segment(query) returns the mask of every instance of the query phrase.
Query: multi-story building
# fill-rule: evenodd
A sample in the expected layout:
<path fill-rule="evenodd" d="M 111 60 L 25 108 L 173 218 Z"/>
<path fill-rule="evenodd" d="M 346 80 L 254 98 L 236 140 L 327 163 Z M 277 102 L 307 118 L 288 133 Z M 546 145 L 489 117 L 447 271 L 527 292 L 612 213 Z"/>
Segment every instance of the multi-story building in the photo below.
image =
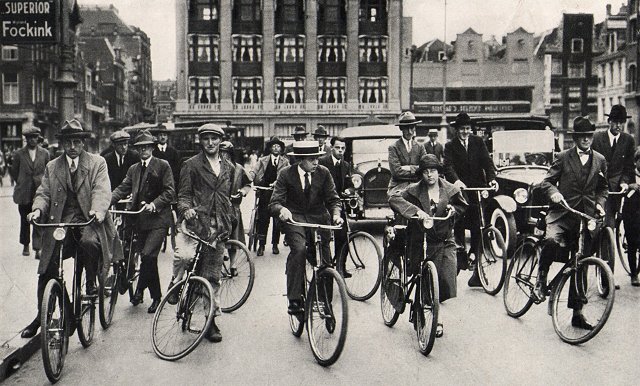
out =
<path fill-rule="evenodd" d="M 627 113 L 632 117 L 627 122 L 627 131 L 634 136 L 637 144 L 640 140 L 640 80 L 638 74 L 638 63 L 640 63 L 640 45 L 638 45 L 638 26 L 640 10 L 638 0 L 628 0 L 627 5 L 627 26 L 625 47 L 626 61 L 627 74 L 625 92 L 625 105 L 627 109 Z"/>
<path fill-rule="evenodd" d="M 155 111 L 155 122 L 165 122 L 173 119 L 173 113 L 175 109 L 176 93 L 176 80 L 164 80 L 162 81 L 153 81 L 153 86 L 154 90 L 153 97 L 153 103 Z"/>
<path fill-rule="evenodd" d="M 222 122 L 230 120 L 234 125 L 246 128 L 245 134 L 249 137 L 266 138 L 272 135 L 288 138 L 296 125 L 301 125 L 312 131 L 322 123 L 332 135 L 345 127 L 355 125 L 373 112 L 380 118 L 389 122 L 395 120 L 400 111 L 400 64 L 402 47 L 402 0 L 272 0 L 178 0 L 177 5 L 177 98 L 174 116 L 177 121 L 204 119 Z"/>

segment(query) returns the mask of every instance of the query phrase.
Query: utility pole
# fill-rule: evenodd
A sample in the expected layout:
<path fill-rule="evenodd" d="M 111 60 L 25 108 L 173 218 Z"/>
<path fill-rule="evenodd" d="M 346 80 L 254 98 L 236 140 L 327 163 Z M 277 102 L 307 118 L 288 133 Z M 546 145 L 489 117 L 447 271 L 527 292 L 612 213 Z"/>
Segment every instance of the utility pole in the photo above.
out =
<path fill-rule="evenodd" d="M 442 89 L 442 115 L 440 124 L 441 128 L 439 136 L 441 141 L 445 143 L 448 135 L 447 128 L 448 130 L 448 123 L 446 117 L 446 108 L 447 76 L 447 66 L 448 58 L 447 53 L 446 20 L 446 16 L 447 0 L 444 0 L 444 36 L 443 40 L 444 50 L 443 64 Z"/>
<path fill-rule="evenodd" d="M 75 70 L 74 66 L 75 60 L 75 25 L 71 24 L 70 17 L 75 5 L 75 0 L 60 0 L 59 31 L 60 63 L 60 69 L 59 74 L 55 82 L 57 86 L 59 98 L 58 105 L 59 117 L 60 121 L 59 126 L 66 120 L 74 118 L 74 92 L 78 82 L 75 78 L 74 74 Z"/>

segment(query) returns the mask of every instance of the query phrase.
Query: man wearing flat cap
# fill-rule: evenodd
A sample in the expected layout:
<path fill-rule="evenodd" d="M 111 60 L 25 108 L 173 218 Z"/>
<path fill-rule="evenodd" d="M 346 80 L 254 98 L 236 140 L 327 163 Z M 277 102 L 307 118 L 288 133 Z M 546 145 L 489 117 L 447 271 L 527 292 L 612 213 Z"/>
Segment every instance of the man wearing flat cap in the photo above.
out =
<path fill-rule="evenodd" d="M 165 160 L 170 164 L 175 184 L 177 185 L 179 181 L 179 176 L 182 160 L 178 151 L 173 147 L 168 144 L 168 135 L 169 131 L 165 125 L 161 124 L 159 126 L 150 130 L 151 134 L 155 135 L 157 139 L 156 147 L 153 152 L 153 156 Z"/>
<path fill-rule="evenodd" d="M 130 134 L 123 130 L 119 130 L 111 134 L 110 139 L 112 145 L 115 150 L 103 156 L 107 164 L 109 179 L 110 180 L 112 189 L 114 189 L 120 185 L 124 179 L 130 166 L 139 161 L 139 157 L 137 153 L 129 148 Z"/>
<path fill-rule="evenodd" d="M 544 245 L 541 251 L 538 272 L 538 278 L 534 293 L 539 300 L 543 300 L 549 294 L 546 281 L 549 268 L 553 261 L 566 261 L 571 250 L 576 251 L 578 246 L 580 222 L 585 220 L 566 210 L 561 204 L 566 199 L 567 205 L 592 217 L 603 217 L 605 213 L 604 208 L 608 193 L 607 166 L 605 157 L 591 148 L 595 126 L 587 117 L 577 117 L 573 122 L 573 130 L 567 133 L 572 133 L 575 146 L 558 154 L 539 187 L 540 191 L 548 198 L 551 204 L 546 217 L 546 231 Z M 572 326 L 581 329 L 592 330 L 594 321 L 589 320 L 582 314 L 583 300 L 575 293 L 576 283 L 572 274 L 567 307 L 573 309 Z M 590 256 L 593 247 L 590 232 L 584 227 L 584 256 Z"/>
<path fill-rule="evenodd" d="M 23 250 L 22 254 L 27 257 L 30 253 L 29 246 L 32 238 L 33 240 L 33 247 L 36 252 L 36 258 L 40 249 L 40 231 L 36 228 L 33 229 L 33 237 L 31 238 L 30 224 L 27 220 L 27 215 L 31 212 L 33 202 L 37 189 L 40 185 L 46 165 L 49 161 L 50 157 L 49 152 L 37 145 L 42 131 L 37 127 L 33 126 L 22 131 L 26 141 L 26 146 L 16 151 L 13 157 L 13 161 L 9 172 L 16 183 L 13 194 L 13 201 L 17 204 L 21 219 L 19 241 L 23 246 Z"/>
<path fill-rule="evenodd" d="M 331 146 L 325 143 L 329 135 L 327 131 L 324 126 L 320 125 L 319 125 L 317 129 L 315 130 L 313 134 L 313 138 L 318 141 L 319 145 L 319 150 L 324 152 L 326 153 L 330 153 L 331 151 Z"/>
<path fill-rule="evenodd" d="M 305 141 L 308 134 L 304 126 L 296 126 L 292 135 L 294 139 L 294 143 L 300 141 Z M 293 142 L 292 144 L 287 145 L 284 151 L 284 155 L 288 157 L 290 165 L 298 163 L 294 155 L 293 157 Z"/>
<path fill-rule="evenodd" d="M 66 230 L 72 233 L 66 237 L 64 242 L 65 256 L 69 256 L 75 248 L 78 257 L 86 271 L 86 290 L 89 295 L 97 293 L 96 280 L 99 262 L 102 261 L 103 267 L 107 267 L 111 262 L 122 259 L 122 248 L 113 223 L 107 213 L 111 200 L 111 192 L 105 159 L 85 151 L 85 138 L 91 136 L 76 119 L 64 122 L 57 136 L 65 152 L 47 164 L 41 184 L 36 193 L 31 213 L 27 216 L 27 220 L 48 223 L 66 223 L 85 222 L 95 216 L 94 222 L 85 227 Z M 58 276 L 58 259 L 54 257 L 56 242 L 53 236 L 54 228 L 44 228 L 43 232 L 41 255 L 38 270 L 38 315 L 30 325 L 22 331 L 22 337 L 27 338 L 34 336 L 40 324 L 39 311 L 45 287 L 48 281 Z"/>
<path fill-rule="evenodd" d="M 443 158 L 444 152 L 444 148 L 442 144 L 438 142 L 438 129 L 434 128 L 430 128 L 428 131 L 428 135 L 429 139 L 424 145 L 427 154 L 434 154 L 441 163 Z"/>
<path fill-rule="evenodd" d="M 417 120 L 412 112 L 406 111 L 400 115 L 399 120 L 397 124 L 402 132 L 402 137 L 396 141 L 393 145 L 389 146 L 388 151 L 389 165 L 391 173 L 391 177 L 388 188 L 389 197 L 395 189 L 401 190 L 406 187 L 409 183 L 418 181 L 415 173 L 418 167 L 419 160 L 426 154 L 425 148 L 414 139 L 416 131 L 416 124 L 422 121 Z"/>

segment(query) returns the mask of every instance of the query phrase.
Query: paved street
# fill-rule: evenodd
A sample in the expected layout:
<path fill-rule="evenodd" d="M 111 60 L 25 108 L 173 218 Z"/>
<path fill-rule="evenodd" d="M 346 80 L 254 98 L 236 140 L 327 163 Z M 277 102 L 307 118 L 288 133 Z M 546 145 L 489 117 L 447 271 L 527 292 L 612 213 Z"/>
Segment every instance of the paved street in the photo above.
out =
<path fill-rule="evenodd" d="M 284 263 L 288 249 L 281 246 L 281 255 L 273 256 L 269 247 L 264 257 L 256 258 L 257 276 L 251 297 L 241 309 L 220 319 L 223 341 L 215 345 L 204 340 L 193 353 L 178 362 L 165 362 L 156 357 L 151 347 L 150 334 L 152 316 L 145 313 L 149 303 L 148 293 L 144 304 L 133 308 L 125 295 L 119 298 L 113 326 L 107 331 L 102 331 L 98 323 L 95 344 L 84 350 L 74 335 L 71 340 L 61 384 L 201 384 L 210 383 L 233 384 L 400 384 L 436 383 L 445 384 L 605 384 L 627 385 L 638 384 L 640 375 L 637 359 L 640 355 L 637 327 L 640 323 L 640 290 L 633 288 L 620 271 L 615 277 L 623 286 L 617 293 L 612 316 L 602 332 L 586 345 L 574 347 L 561 342 L 554 332 L 551 319 L 546 313 L 546 305 L 535 307 L 519 321 L 508 317 L 502 303 L 502 294 L 492 297 L 466 286 L 468 272 L 461 273 L 458 297 L 447 302 L 441 307 L 445 336 L 438 340 L 430 357 L 423 357 L 418 351 L 414 331 L 408 321 L 408 313 L 403 314 L 394 328 L 387 328 L 381 321 L 378 293 L 368 302 L 349 301 L 349 331 L 345 348 L 339 361 L 329 369 L 317 365 L 309 348 L 306 333 L 300 338 L 293 337 L 289 329 L 286 311 Z M 33 259 L 20 256 L 17 241 L 17 209 L 4 189 L 0 201 L 2 240 L 0 245 L 2 312 L 0 319 L 2 333 L 20 328 L 33 317 L 35 299 L 35 263 Z M 15 374 L 6 380 L 6 384 L 47 384 L 40 355 L 36 354 Z M 171 254 L 165 253 L 159 259 L 163 291 L 170 276 Z M 248 196 L 245 203 L 247 217 L 254 198 Z M 380 229 L 382 225 L 378 223 L 366 230 Z"/>

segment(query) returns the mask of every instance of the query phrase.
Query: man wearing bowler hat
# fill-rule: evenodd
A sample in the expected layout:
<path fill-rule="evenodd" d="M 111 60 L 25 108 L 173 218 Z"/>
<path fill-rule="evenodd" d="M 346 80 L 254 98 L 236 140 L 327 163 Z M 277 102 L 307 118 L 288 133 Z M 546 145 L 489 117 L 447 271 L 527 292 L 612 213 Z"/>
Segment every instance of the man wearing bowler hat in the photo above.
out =
<path fill-rule="evenodd" d="M 310 223 L 342 225 L 341 208 L 340 200 L 335 188 L 332 176 L 327 168 L 318 164 L 318 157 L 325 153 L 318 151 L 318 141 L 299 141 L 294 143 L 293 155 L 301 161 L 296 165 L 292 165 L 283 169 L 278 175 L 269 207 L 271 214 L 278 217 L 284 222 L 283 227 L 286 239 L 290 249 L 286 264 L 288 311 L 292 315 L 304 312 L 303 303 L 305 259 L 307 255 L 307 243 L 313 248 L 310 229 L 295 226 L 287 223 L 291 220 Z M 330 264 L 331 259 L 328 232 L 321 231 L 322 242 L 321 259 Z"/>
<path fill-rule="evenodd" d="M 13 161 L 9 170 L 10 175 L 16 182 L 13 194 L 13 201 L 17 204 L 21 219 L 19 240 L 23 247 L 22 255 L 27 256 L 30 254 L 29 247 L 31 240 L 30 224 L 27 220 L 27 216 L 32 210 L 32 206 L 36 191 L 40 185 L 46 165 L 49 162 L 50 156 L 48 152 L 37 144 L 42 131 L 38 127 L 32 126 L 22 131 L 26 141 L 26 146 L 16 151 L 13 157 Z M 33 247 L 36 252 L 36 258 L 40 249 L 40 233 L 38 229 L 34 227 L 33 232 Z"/>
<path fill-rule="evenodd" d="M 444 149 L 443 145 L 438 142 L 438 129 L 434 128 L 430 128 L 428 131 L 429 142 L 428 140 L 424 145 L 427 154 L 431 154 L 435 155 L 438 161 L 442 162 L 443 155 L 444 153 Z"/>
<path fill-rule="evenodd" d="M 304 126 L 296 126 L 292 135 L 294 139 L 294 143 L 298 141 L 302 141 L 306 140 L 307 134 L 308 134 Z M 288 157 L 290 165 L 292 165 L 297 163 L 296 157 L 292 155 L 293 151 L 293 142 L 292 144 L 287 145 L 283 153 Z"/>
<path fill-rule="evenodd" d="M 541 251 L 538 272 L 538 280 L 534 291 L 539 300 L 543 300 L 548 294 L 546 283 L 548 269 L 554 260 L 566 260 L 569 251 L 578 249 L 580 222 L 584 220 L 568 211 L 560 205 L 564 199 L 570 207 L 594 217 L 605 215 L 604 208 L 608 193 L 607 170 L 606 158 L 591 148 L 595 127 L 587 117 L 577 117 L 573 122 L 573 137 L 575 146 L 558 154 L 539 188 L 551 203 L 546 219 L 546 233 L 543 247 Z M 571 275 L 571 283 L 567 307 L 573 309 L 572 327 L 591 330 L 593 326 L 582 313 L 583 303 L 575 293 L 574 275 Z M 584 256 L 590 256 L 592 248 L 591 236 L 585 225 L 584 232 Z"/>
<path fill-rule="evenodd" d="M 318 141 L 319 145 L 319 150 L 324 152 L 327 153 L 331 152 L 331 146 L 327 145 L 326 141 L 329 136 L 328 132 L 327 131 L 324 126 L 320 125 L 319 125 L 317 129 L 315 130 L 313 134 L 313 138 Z"/>
<path fill-rule="evenodd" d="M 259 159 L 254 168 L 249 174 L 252 179 L 255 186 L 266 187 L 273 187 L 280 171 L 289 165 L 289 160 L 281 154 L 284 148 L 284 143 L 276 136 L 272 136 L 265 146 L 270 154 Z M 268 210 L 269 203 L 273 192 L 268 190 L 257 190 L 258 200 L 256 233 L 259 244 L 257 252 L 257 256 L 263 256 L 266 243 L 266 237 L 271 217 Z M 273 216 L 272 239 L 271 237 L 273 254 L 279 254 L 280 226 L 277 216 Z"/>
<path fill-rule="evenodd" d="M 416 131 L 416 124 L 422 121 L 417 120 L 412 112 L 406 111 L 400 115 L 398 124 L 403 136 L 388 148 L 388 155 L 391 177 L 388 188 L 388 195 L 391 196 L 393 191 L 402 189 L 412 182 L 416 182 L 418 178 L 415 173 L 418 168 L 419 161 L 426 153 L 425 148 L 414 139 Z"/>
<path fill-rule="evenodd" d="M 157 139 L 156 147 L 153 152 L 153 156 L 167 161 L 171 167 L 175 185 L 177 185 L 182 161 L 180 154 L 177 150 L 168 144 L 168 134 L 169 132 L 167 128 L 164 124 L 161 124 L 156 127 L 151 129 L 150 131 Z"/>
<path fill-rule="evenodd" d="M 111 192 L 105 160 L 98 155 L 90 154 L 84 150 L 86 140 L 90 135 L 75 118 L 65 122 L 57 135 L 64 150 L 63 154 L 47 164 L 41 184 L 36 193 L 31 213 L 27 216 L 27 220 L 49 223 L 68 223 L 85 222 L 95 216 L 93 223 L 83 228 L 69 229 L 63 245 L 65 257 L 71 255 L 75 250 L 86 271 L 86 291 L 89 295 L 97 293 L 96 282 L 99 261 L 106 267 L 113 261 L 122 260 L 122 248 L 113 223 L 107 213 L 111 200 Z M 35 335 L 40 324 L 39 310 L 47 281 L 58 276 L 58 259 L 54 256 L 56 241 L 53 236 L 54 228 L 45 228 L 42 232 L 42 248 L 38 271 L 38 315 L 31 324 L 22 331 L 22 338 L 29 338 Z"/>
<path fill-rule="evenodd" d="M 127 205 L 127 209 L 135 211 L 143 209 L 142 213 L 133 218 L 138 237 L 137 241 L 140 248 L 141 264 L 138 285 L 134 295 L 130 300 L 134 307 L 143 301 L 143 293 L 148 287 L 152 301 L 147 313 L 155 313 L 162 296 L 157 263 L 158 255 L 168 229 L 172 221 L 171 204 L 175 199 L 175 191 L 171 169 L 168 162 L 152 156 L 155 146 L 155 139 L 148 130 L 142 130 L 136 137 L 134 145 L 139 152 L 140 160 L 129 168 L 122 183 L 114 189 L 111 201 L 112 205 L 131 194 L 131 203 Z"/>
<path fill-rule="evenodd" d="M 129 148 L 130 134 L 123 130 L 118 130 L 110 135 L 110 140 L 113 147 L 115 150 L 103 156 L 107 162 L 108 173 L 112 189 L 114 189 L 119 186 L 124 179 L 130 166 L 134 165 L 140 159 L 137 153 Z"/>

